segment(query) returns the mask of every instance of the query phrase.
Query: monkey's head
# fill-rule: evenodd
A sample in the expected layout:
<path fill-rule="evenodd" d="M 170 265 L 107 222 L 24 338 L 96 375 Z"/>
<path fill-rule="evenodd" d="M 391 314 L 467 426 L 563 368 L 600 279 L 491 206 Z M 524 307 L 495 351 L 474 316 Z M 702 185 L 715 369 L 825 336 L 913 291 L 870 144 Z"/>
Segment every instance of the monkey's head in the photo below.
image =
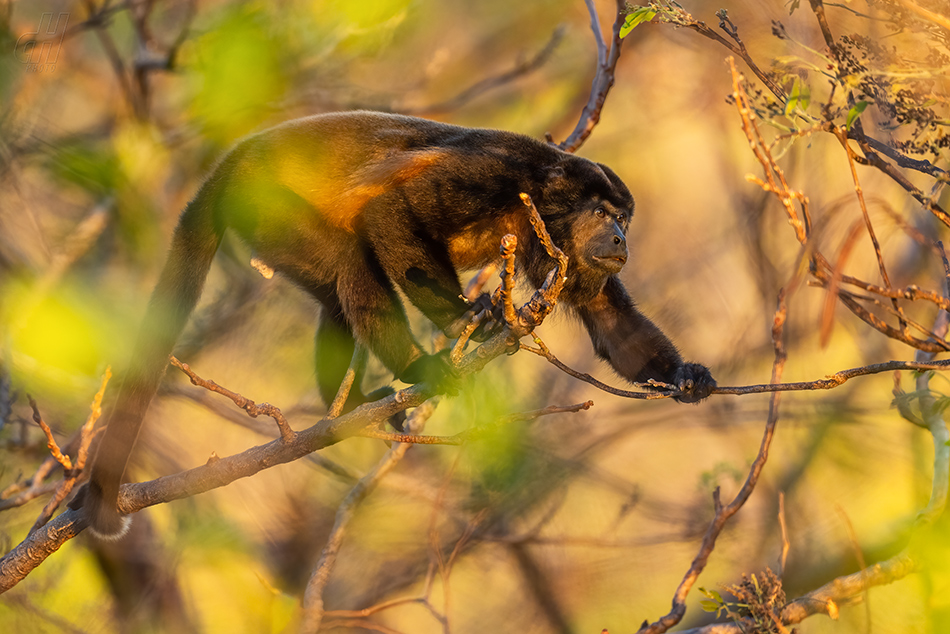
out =
<path fill-rule="evenodd" d="M 569 277 L 574 277 L 577 285 L 597 292 L 609 276 L 618 273 L 626 263 L 628 256 L 626 233 L 634 207 L 634 201 L 628 189 L 615 173 L 607 167 L 576 156 L 567 155 L 559 164 L 548 169 L 539 210 L 545 220 L 555 242 L 570 258 Z"/>

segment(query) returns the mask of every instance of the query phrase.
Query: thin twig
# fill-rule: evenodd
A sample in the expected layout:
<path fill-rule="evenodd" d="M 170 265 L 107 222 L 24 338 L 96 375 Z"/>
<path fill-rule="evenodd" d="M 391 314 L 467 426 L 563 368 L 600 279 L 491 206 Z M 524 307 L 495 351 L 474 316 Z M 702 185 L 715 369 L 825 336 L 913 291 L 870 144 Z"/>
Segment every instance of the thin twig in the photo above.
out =
<path fill-rule="evenodd" d="M 950 310 L 950 301 L 935 291 L 930 291 L 921 289 L 915 285 L 908 286 L 902 289 L 898 288 L 887 288 L 865 282 L 861 280 L 848 275 L 841 275 L 841 283 L 856 286 L 864 290 L 887 298 L 930 301 L 943 310 Z"/>
<path fill-rule="evenodd" d="M 500 252 L 504 265 L 501 271 L 501 279 L 500 294 L 505 322 L 510 328 L 515 329 L 519 326 L 518 316 L 513 305 L 512 295 L 516 283 L 515 276 L 515 253 L 517 246 L 517 237 L 511 233 L 502 237 Z"/>
<path fill-rule="evenodd" d="M 884 285 L 890 288 L 891 284 L 886 269 L 880 245 L 873 228 L 868 211 L 862 186 L 861 187 L 854 160 L 855 154 L 848 142 L 847 131 L 843 126 L 834 129 L 835 135 L 844 149 L 847 157 L 856 195 L 860 206 L 867 231 L 873 246 Z M 906 324 L 903 317 L 903 313 L 895 297 L 892 301 L 893 308 L 898 312 L 902 331 L 906 329 Z"/>
<path fill-rule="evenodd" d="M 51 429 L 43 419 L 38 409 L 38 405 L 31 395 L 27 394 L 28 401 L 33 411 L 32 418 L 45 434 L 47 441 L 47 446 L 53 458 L 62 466 L 65 471 L 71 471 L 73 467 L 72 462 L 69 456 L 62 453 L 54 437 Z"/>
<path fill-rule="evenodd" d="M 279 408 L 268 403 L 257 404 L 252 400 L 219 385 L 213 381 L 201 378 L 186 364 L 179 361 L 176 357 L 172 356 L 170 360 L 171 364 L 186 374 L 194 385 L 198 386 L 227 397 L 247 413 L 250 417 L 255 418 L 261 414 L 266 415 L 274 419 L 278 427 L 282 441 L 286 443 L 292 442 L 295 438 L 296 434 L 286 421 Z"/>
<path fill-rule="evenodd" d="M 86 463 L 95 425 L 102 414 L 102 401 L 104 397 L 107 386 L 112 376 L 111 366 L 107 366 L 100 385 L 100 388 L 94 396 L 93 401 L 90 407 L 90 413 L 86 421 L 80 430 L 80 442 L 77 456 L 76 465 L 77 469 L 83 469 Z"/>
<path fill-rule="evenodd" d="M 780 529 L 782 542 L 778 573 L 779 578 L 783 578 L 786 567 L 788 554 L 790 549 L 790 544 L 786 520 L 785 507 L 785 496 L 784 491 L 779 492 L 778 514 L 778 518 Z"/>
<path fill-rule="evenodd" d="M 558 26 L 554 31 L 550 39 L 536 55 L 520 62 L 510 70 L 495 76 L 482 79 L 445 101 L 415 109 L 405 108 L 399 110 L 405 114 L 429 115 L 457 110 L 482 94 L 510 83 L 538 69 L 548 61 L 561 42 L 566 31 L 565 26 Z"/>
<path fill-rule="evenodd" d="M 654 390 L 669 390 L 669 394 L 657 391 L 638 392 L 612 387 L 596 379 L 590 375 L 573 369 L 562 362 L 554 355 L 539 337 L 535 334 L 534 342 L 539 348 L 533 348 L 525 344 L 521 344 L 521 349 L 543 357 L 559 369 L 573 377 L 590 384 L 605 392 L 627 398 L 649 400 L 665 398 L 676 395 L 678 391 L 675 386 L 651 380 L 647 383 L 632 383 L 635 388 Z"/>

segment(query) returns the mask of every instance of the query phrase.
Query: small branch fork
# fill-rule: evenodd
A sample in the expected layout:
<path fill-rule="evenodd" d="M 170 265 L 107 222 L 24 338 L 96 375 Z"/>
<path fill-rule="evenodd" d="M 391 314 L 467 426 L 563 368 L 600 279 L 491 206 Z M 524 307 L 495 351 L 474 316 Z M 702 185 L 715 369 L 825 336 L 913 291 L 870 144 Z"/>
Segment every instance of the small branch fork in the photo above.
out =
<path fill-rule="evenodd" d="M 41 465 L 31 479 L 29 489 L 15 498 L 3 500 L 0 510 L 22 505 L 37 496 L 51 490 L 53 495 L 44 507 L 30 530 L 31 535 L 46 524 L 56 510 L 72 491 L 76 484 L 87 461 L 90 444 L 97 434 L 94 427 L 102 412 L 101 405 L 102 399 L 111 376 L 111 368 L 107 368 L 103 376 L 100 388 L 94 396 L 87 419 L 78 432 L 78 445 L 75 462 L 59 447 L 50 428 L 41 416 L 37 402 L 31 396 L 27 396 L 33 412 L 33 419 L 45 434 L 51 455 Z M 56 463 L 63 468 L 64 480 L 48 488 L 42 487 L 42 482 L 51 472 Z M 4 491 L 4 498 L 8 495 L 9 491 Z"/>
<path fill-rule="evenodd" d="M 690 29 L 709 39 L 719 43 L 741 58 L 752 72 L 762 81 L 777 98 L 784 102 L 786 98 L 785 92 L 779 84 L 755 63 L 738 34 L 738 28 L 729 18 L 725 10 L 721 8 L 716 14 L 719 19 L 719 26 L 729 37 L 732 41 L 725 38 L 701 20 L 696 20 L 688 13 L 680 7 L 677 7 L 671 17 L 673 23 Z"/>
<path fill-rule="evenodd" d="M 66 29 L 64 37 L 68 38 L 88 30 L 92 30 L 103 48 L 115 75 L 120 89 L 133 113 L 140 119 L 146 119 L 149 115 L 151 97 L 150 74 L 156 71 L 176 70 L 178 54 L 188 35 L 197 10 L 197 0 L 187 0 L 180 30 L 170 45 L 165 46 L 156 41 L 149 22 L 155 2 L 133 2 L 129 0 L 115 4 L 106 1 L 97 7 L 94 0 L 82 0 L 88 15 L 86 20 Z M 115 41 L 107 28 L 113 19 L 120 11 L 128 10 L 135 35 L 137 48 L 136 59 L 130 64 L 123 60 Z M 165 50 L 161 54 L 154 52 L 160 49 Z"/>

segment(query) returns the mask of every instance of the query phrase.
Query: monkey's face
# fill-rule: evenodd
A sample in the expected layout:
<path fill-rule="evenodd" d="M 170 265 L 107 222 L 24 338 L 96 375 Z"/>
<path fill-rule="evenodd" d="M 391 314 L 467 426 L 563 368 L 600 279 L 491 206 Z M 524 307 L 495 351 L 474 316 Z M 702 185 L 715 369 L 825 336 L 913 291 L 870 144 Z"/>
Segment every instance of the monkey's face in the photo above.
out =
<path fill-rule="evenodd" d="M 628 223 L 628 216 L 626 210 L 618 209 L 606 202 L 594 204 L 590 209 L 579 211 L 575 217 L 573 225 L 574 249 L 574 259 L 581 267 L 600 272 L 605 276 L 618 273 L 626 263 L 628 256 L 625 234 Z"/>
<path fill-rule="evenodd" d="M 577 285 L 596 293 L 608 276 L 618 273 L 626 263 L 628 255 L 625 235 L 634 206 L 633 198 L 619 177 L 606 166 L 575 156 L 567 156 L 557 165 L 548 171 L 542 198 L 543 206 L 542 215 L 551 215 L 553 222 L 546 220 L 555 240 L 569 257 Z"/>

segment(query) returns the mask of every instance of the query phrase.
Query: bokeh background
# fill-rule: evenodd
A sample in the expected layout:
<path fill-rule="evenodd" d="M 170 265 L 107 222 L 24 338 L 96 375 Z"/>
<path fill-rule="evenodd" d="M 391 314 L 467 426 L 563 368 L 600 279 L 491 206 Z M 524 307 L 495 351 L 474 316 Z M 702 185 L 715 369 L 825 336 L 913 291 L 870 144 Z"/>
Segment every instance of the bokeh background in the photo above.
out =
<path fill-rule="evenodd" d="M 0 490 L 29 478 L 48 451 L 25 400 L 28 392 L 63 440 L 82 424 L 106 366 L 121 370 L 179 213 L 220 155 L 241 136 L 296 116 L 360 108 L 408 112 L 463 125 L 501 128 L 561 140 L 572 130 L 587 99 L 597 60 L 587 9 L 580 0 L 386 0 L 78 2 L 39 0 L 0 4 L 0 370 L 17 396 L 0 430 Z M 517 411 L 594 400 L 592 410 L 513 425 L 465 448 L 417 446 L 359 509 L 327 589 L 328 610 L 361 609 L 392 598 L 423 595 L 434 550 L 448 554 L 465 534 L 449 574 L 435 577 L 428 597 L 456 632 L 630 632 L 664 614 L 713 514 L 712 490 L 731 500 L 759 447 L 769 396 L 715 396 L 699 406 L 618 398 L 570 378 L 538 357 L 524 353 L 497 360 L 439 407 L 426 432 L 449 435 Z M 745 178 L 760 171 L 739 125 L 724 48 L 686 29 L 645 23 L 628 36 L 601 122 L 578 154 L 613 166 L 638 199 L 623 279 L 641 307 L 675 340 L 686 358 L 710 365 L 721 386 L 767 383 L 773 358 L 770 330 L 777 294 L 796 272 L 801 252 L 778 201 Z M 280 632 L 295 627 L 300 595 L 345 495 L 388 449 L 380 440 L 350 439 L 321 453 L 337 467 L 302 459 L 210 493 L 138 513 L 132 536 L 112 546 L 74 539 L 0 600 L 0 630 L 11 632 Z M 777 565 L 782 543 L 777 521 L 779 493 L 784 493 L 790 550 L 783 583 L 789 600 L 859 567 L 856 548 L 869 565 L 904 547 L 908 528 L 930 494 L 932 441 L 892 408 L 892 373 L 856 379 L 833 391 L 787 393 L 770 459 L 753 498 L 725 530 L 699 585 L 715 589 Z M 250 253 L 231 236 L 217 257 L 199 312 L 176 353 L 200 374 L 255 400 L 281 406 L 297 430 L 315 422 L 324 410 L 314 388 L 313 335 L 319 307 L 284 279 L 265 280 L 248 265 Z M 151 409 L 133 475 L 139 481 L 174 472 L 269 441 L 277 430 L 233 411 L 173 371 Z M 819 615 L 799 626 L 800 633 L 945 632 L 950 628 L 950 553 L 939 535 L 926 539 L 924 571 L 870 592 L 862 605 L 842 606 L 838 622 Z M 843 369 L 912 356 L 914 351 L 875 332 L 839 306 L 831 339 L 820 345 L 824 290 L 800 285 L 790 297 L 785 381 L 812 380 Z M 782 149 L 780 162 L 792 187 L 808 195 L 822 250 L 834 255 L 860 213 L 844 152 L 832 135 L 815 133 Z M 901 231 L 892 213 L 933 239 L 947 232 L 897 185 L 868 168 L 858 170 L 894 286 L 943 289 L 942 263 Z M 691 0 L 684 8 L 715 28 L 715 11 L 725 7 L 753 57 L 766 69 L 777 58 L 798 56 L 819 64 L 823 41 L 812 13 L 779 1 Z M 593 357 L 586 333 L 569 315 L 555 315 L 538 332 L 562 362 L 622 388 L 622 382 Z M 439 633 L 444 625 L 421 604 L 407 604 L 355 621 L 325 618 L 329 631 Z M 914 60 L 925 57 L 912 32 L 895 35 L 853 13 L 871 9 L 856 1 L 826 9 L 837 33 L 864 32 Z M 16 55 L 16 40 L 39 26 L 68 13 L 69 27 L 53 66 L 33 67 Z M 4 552 L 23 538 L 43 505 L 42 499 L 0 513 Z M 559 37 L 543 64 L 500 85 L 455 99 L 478 81 L 506 74 L 542 50 Z M 879 282 L 873 248 L 864 235 L 848 261 L 848 274 Z M 684 626 L 708 622 L 693 592 Z M 374 361 L 364 384 L 370 389 L 391 380 Z M 906 308 L 924 325 L 934 322 L 933 305 Z M 608 33 L 615 3 L 595 2 Z M 416 333 L 428 342 L 432 328 L 416 315 Z M 816 110 L 825 86 L 812 71 Z M 176 47 L 170 70 L 148 69 L 166 60 L 170 47 Z M 945 78 L 934 72 L 934 94 L 945 95 Z M 773 36 L 776 19 L 796 41 Z M 865 126 L 888 124 L 869 108 Z M 937 375 L 931 388 L 948 393 L 947 379 Z M 910 175 L 923 188 L 934 182 Z"/>

